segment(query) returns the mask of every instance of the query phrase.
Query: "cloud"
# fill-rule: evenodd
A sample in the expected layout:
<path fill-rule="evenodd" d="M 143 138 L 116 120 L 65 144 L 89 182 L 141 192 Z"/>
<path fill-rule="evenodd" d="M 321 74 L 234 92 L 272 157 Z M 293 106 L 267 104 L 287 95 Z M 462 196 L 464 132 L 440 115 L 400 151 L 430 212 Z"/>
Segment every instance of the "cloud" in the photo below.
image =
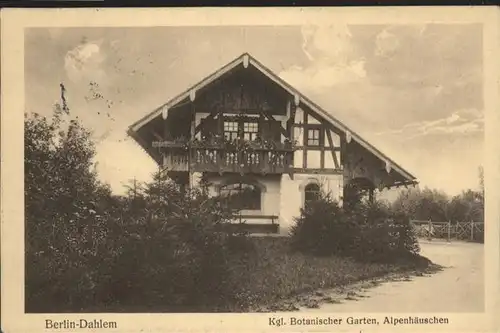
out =
<path fill-rule="evenodd" d="M 389 58 L 396 54 L 404 45 L 404 40 L 409 39 L 421 41 L 427 30 L 427 24 L 417 24 L 415 25 L 408 25 L 402 26 L 392 25 L 388 26 L 375 36 L 375 55 L 379 57 L 385 57 Z"/>
<path fill-rule="evenodd" d="M 306 26 L 301 29 L 303 42 L 301 46 L 304 53 L 311 63 L 305 67 L 293 66 L 283 71 L 279 74 L 283 79 L 304 92 L 321 93 L 337 84 L 355 82 L 366 77 L 366 72 L 364 66 L 364 59 L 355 56 L 352 46 L 352 35 L 348 27 L 344 25 L 336 25 L 332 26 Z"/>
<path fill-rule="evenodd" d="M 394 34 L 389 31 L 389 29 L 385 29 L 376 36 L 375 41 L 375 55 L 383 57 L 389 57 L 393 55 L 397 50 L 399 48 L 400 44 L 398 37 Z"/>
<path fill-rule="evenodd" d="M 64 65 L 65 71 L 69 79 L 74 82 L 79 82 L 83 80 L 102 82 L 106 79 L 106 74 L 102 67 L 102 65 L 106 57 L 102 51 L 101 44 L 102 46 L 102 40 L 100 41 L 84 42 L 67 52 L 64 59 Z"/>
<path fill-rule="evenodd" d="M 473 109 L 461 109 L 463 110 L 458 110 L 449 116 L 435 120 L 414 122 L 406 125 L 401 128 L 376 133 L 376 135 L 403 135 L 407 139 L 412 139 L 418 137 L 429 135 L 435 135 L 446 134 L 444 135 L 457 134 L 461 135 L 479 133 L 484 132 L 484 113 L 481 111 Z"/>

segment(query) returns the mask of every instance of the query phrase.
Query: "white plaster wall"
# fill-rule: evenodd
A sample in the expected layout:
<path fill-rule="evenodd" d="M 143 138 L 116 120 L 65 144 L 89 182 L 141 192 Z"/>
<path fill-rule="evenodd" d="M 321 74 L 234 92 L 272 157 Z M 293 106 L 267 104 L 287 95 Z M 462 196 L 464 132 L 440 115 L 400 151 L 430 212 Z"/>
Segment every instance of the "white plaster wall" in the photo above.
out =
<path fill-rule="evenodd" d="M 325 168 L 335 168 L 335 164 L 331 151 L 327 151 L 329 150 L 325 151 Z M 340 158 L 341 153 L 338 151 L 336 151 L 334 152 L 337 158 L 338 164 L 339 162 L 339 167 L 341 167 L 340 162 L 341 161 Z"/>
<path fill-rule="evenodd" d="M 297 108 L 295 112 L 295 123 L 300 124 L 304 123 L 304 112 L 301 108 Z"/>
<path fill-rule="evenodd" d="M 303 151 L 302 149 L 298 149 L 294 151 L 294 167 L 297 168 L 302 168 L 303 166 Z"/>
<path fill-rule="evenodd" d="M 308 117 L 308 124 L 321 124 L 321 122 L 317 119 L 316 118 L 309 114 Z"/>
<path fill-rule="evenodd" d="M 292 225 L 294 224 L 294 217 L 300 216 L 300 208 L 302 207 L 301 198 L 301 194 L 299 190 L 299 183 L 295 176 L 293 181 L 288 174 L 283 174 L 281 180 L 281 193 L 279 209 L 280 209 L 280 228 L 279 232 L 284 235 L 288 234 Z"/>
<path fill-rule="evenodd" d="M 340 202 L 343 190 L 343 174 L 335 175 L 299 174 L 295 174 L 292 180 L 289 175 L 283 173 L 281 180 L 280 220 L 280 234 L 285 235 L 289 233 L 291 227 L 294 223 L 294 218 L 300 216 L 300 210 L 304 204 L 304 189 L 307 184 L 314 183 L 321 185 L 324 191 L 331 194 L 332 197 Z"/>
<path fill-rule="evenodd" d="M 308 150 L 307 153 L 307 168 L 310 168 L 317 169 L 321 168 L 321 151 L 315 150 Z"/>
<path fill-rule="evenodd" d="M 294 140 L 296 140 L 298 145 L 303 145 L 303 137 L 304 137 L 302 128 L 298 127 L 294 127 Z"/>
<path fill-rule="evenodd" d="M 340 147 L 340 136 L 332 131 L 328 130 L 326 130 L 324 144 L 325 142 L 325 147 L 330 147 L 330 144 L 328 139 L 327 138 L 327 137 L 329 131 L 330 133 L 334 147 Z"/>
<path fill-rule="evenodd" d="M 325 156 L 324 163 L 325 168 L 335 168 L 335 165 L 331 151 L 325 151 Z"/>
<path fill-rule="evenodd" d="M 335 147 L 340 147 L 341 143 L 341 139 L 339 135 L 333 132 L 331 132 L 332 138 L 333 143 Z"/>

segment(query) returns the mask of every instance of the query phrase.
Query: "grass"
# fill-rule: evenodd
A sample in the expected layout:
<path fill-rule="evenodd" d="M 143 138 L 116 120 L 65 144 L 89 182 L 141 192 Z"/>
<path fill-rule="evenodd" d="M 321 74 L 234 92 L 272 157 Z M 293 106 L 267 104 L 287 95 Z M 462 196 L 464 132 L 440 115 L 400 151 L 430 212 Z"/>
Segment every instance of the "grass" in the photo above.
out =
<path fill-rule="evenodd" d="M 328 257 L 315 257 L 289 251 L 288 238 L 263 238 L 254 238 L 256 252 L 245 262 L 235 262 L 233 275 L 241 289 L 238 294 L 239 305 L 232 311 L 261 311 L 265 308 L 273 308 L 274 304 L 295 296 L 325 288 L 330 288 L 348 285 L 358 281 L 379 277 L 392 273 L 415 269 L 422 264 L 415 262 L 411 262 L 392 264 L 370 263 L 361 263 L 348 258 L 332 256 Z"/>
<path fill-rule="evenodd" d="M 254 312 L 292 310 L 299 310 L 298 306 L 313 308 L 318 307 L 320 302 L 338 303 L 342 300 L 332 299 L 323 293 L 324 289 L 339 287 L 345 289 L 356 282 L 386 277 L 393 273 L 399 273 L 406 274 L 410 271 L 417 271 L 421 268 L 427 268 L 429 261 L 407 261 L 393 264 L 371 263 L 362 263 L 349 258 L 333 256 L 325 257 L 319 257 L 307 255 L 296 252 L 291 252 L 288 237 L 252 237 L 248 240 L 254 243 L 253 249 L 245 255 L 237 254 L 231 257 L 230 270 L 227 282 L 234 293 L 234 298 L 224 300 L 221 308 L 216 308 L 212 302 L 207 303 L 208 307 L 200 308 L 195 308 L 187 304 L 181 307 L 174 307 L 168 302 L 164 303 L 150 300 L 151 293 L 148 286 L 144 285 L 143 296 L 127 299 L 111 304 L 100 304 L 88 305 L 78 309 L 60 304 L 58 312 L 80 312 L 135 313 L 190 312 Z M 347 294 L 345 300 L 356 299 L 360 295 L 352 294 Z M 154 296 L 155 301 L 161 299 Z M 379 282 L 372 282 L 374 286 Z"/>

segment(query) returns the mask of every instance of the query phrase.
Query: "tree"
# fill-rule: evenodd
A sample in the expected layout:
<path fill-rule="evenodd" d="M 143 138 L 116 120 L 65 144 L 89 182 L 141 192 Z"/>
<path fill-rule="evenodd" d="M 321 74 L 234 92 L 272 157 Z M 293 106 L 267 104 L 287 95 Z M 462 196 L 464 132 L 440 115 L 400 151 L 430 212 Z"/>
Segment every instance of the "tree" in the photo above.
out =
<path fill-rule="evenodd" d="M 444 192 L 427 188 L 422 190 L 418 188 L 413 188 L 402 191 L 394 202 L 392 206 L 396 211 L 403 212 L 409 215 L 411 219 L 422 220 L 443 221 L 447 221 L 447 207 L 449 199 L 447 195 Z"/>
<path fill-rule="evenodd" d="M 75 298 L 92 298 L 92 292 L 80 292 L 84 290 L 91 291 L 95 279 L 88 268 L 100 260 L 108 230 L 105 217 L 107 213 L 106 207 L 111 192 L 109 187 L 99 182 L 94 165 L 95 148 L 89 131 L 82 127 L 79 122 L 71 118 L 67 105 L 55 105 L 52 115 L 48 118 L 35 113 L 25 115 L 25 153 L 24 157 L 25 177 L 26 287 L 27 306 L 40 306 L 47 302 L 46 298 L 47 292 L 64 303 L 83 302 Z"/>
<path fill-rule="evenodd" d="M 484 200 L 485 187 L 484 180 L 484 170 L 483 166 L 480 166 L 478 170 L 479 176 L 479 182 L 480 192 Z"/>

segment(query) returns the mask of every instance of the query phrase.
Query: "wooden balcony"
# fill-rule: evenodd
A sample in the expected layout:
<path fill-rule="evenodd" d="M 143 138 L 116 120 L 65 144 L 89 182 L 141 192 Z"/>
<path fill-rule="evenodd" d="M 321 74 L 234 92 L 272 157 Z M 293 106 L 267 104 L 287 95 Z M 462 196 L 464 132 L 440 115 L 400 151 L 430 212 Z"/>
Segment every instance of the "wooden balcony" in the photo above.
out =
<path fill-rule="evenodd" d="M 198 146 L 188 147 L 184 145 L 175 144 L 171 144 L 161 148 L 164 155 L 164 167 L 171 171 L 213 172 L 226 173 L 244 173 L 277 174 L 287 173 L 292 169 L 293 159 L 293 153 L 292 149 L 278 148 L 254 148 L 249 150 L 243 151 L 220 146 Z"/>

